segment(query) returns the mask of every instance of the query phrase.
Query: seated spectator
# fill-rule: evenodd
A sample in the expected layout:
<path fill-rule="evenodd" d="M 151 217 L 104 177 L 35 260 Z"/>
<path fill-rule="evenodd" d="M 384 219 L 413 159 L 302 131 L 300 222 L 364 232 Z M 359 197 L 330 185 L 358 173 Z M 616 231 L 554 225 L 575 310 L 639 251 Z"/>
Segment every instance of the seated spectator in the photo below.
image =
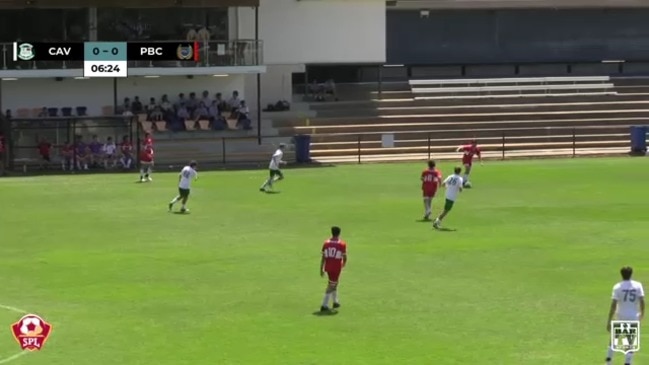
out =
<path fill-rule="evenodd" d="M 206 107 L 208 107 L 212 105 L 212 100 L 209 96 L 209 92 L 207 91 L 203 91 L 202 96 L 202 100 L 201 100 Z"/>
<path fill-rule="evenodd" d="M 163 114 L 163 119 L 169 120 L 174 114 L 173 106 L 169 101 L 167 96 L 166 94 L 162 96 L 160 106 L 161 109 Z"/>
<path fill-rule="evenodd" d="M 39 113 L 37 117 L 40 118 L 47 118 L 49 117 L 49 113 L 48 112 L 47 107 L 43 107 L 41 111 Z"/>
<path fill-rule="evenodd" d="M 209 112 L 207 108 L 203 102 L 200 102 L 198 106 L 194 111 L 193 116 L 196 121 L 203 119 L 209 119 Z"/>
<path fill-rule="evenodd" d="M 67 171 L 65 170 L 70 170 L 70 171 L 74 170 L 73 161 L 74 163 L 74 146 L 67 140 L 61 147 L 60 154 L 62 158 L 62 170 Z"/>
<path fill-rule="evenodd" d="M 120 161 L 124 169 L 130 169 L 133 163 L 133 146 L 128 136 L 124 136 L 122 142 L 120 146 L 121 157 Z"/>
<path fill-rule="evenodd" d="M 75 146 L 74 147 L 76 159 L 77 169 L 80 170 L 87 170 L 89 169 L 88 165 L 91 160 L 91 155 L 89 147 L 84 143 L 81 136 L 76 136 Z"/>
<path fill-rule="evenodd" d="M 131 106 L 131 112 L 134 114 L 138 114 L 143 112 L 144 110 L 143 106 L 138 96 L 135 96 L 134 100 Z"/>
<path fill-rule="evenodd" d="M 124 97 L 124 101 L 122 106 L 118 108 L 119 114 L 125 115 L 128 110 L 128 112 L 132 112 L 132 108 L 130 98 L 126 97 L 125 99 Z"/>
<path fill-rule="evenodd" d="M 153 121 L 161 121 L 163 118 L 163 112 L 161 106 L 156 103 L 155 98 L 151 97 L 153 98 L 150 98 L 150 103 L 146 106 L 147 116 L 148 116 L 148 120 Z"/>
<path fill-rule="evenodd" d="M 198 106 L 199 105 L 199 101 L 196 97 L 196 94 L 193 92 L 192 91 L 189 95 L 189 99 L 187 101 L 186 106 L 191 115 L 191 113 L 193 113 Z"/>
<path fill-rule="evenodd" d="M 51 162 L 51 148 L 52 146 L 47 139 L 48 138 L 42 137 L 39 142 L 37 147 L 42 160 L 41 168 L 46 169 L 44 168 L 50 167 L 49 166 Z"/>
<path fill-rule="evenodd" d="M 179 93 L 178 97 L 178 101 L 174 104 L 174 109 L 177 111 L 180 107 L 182 105 L 186 105 L 187 99 L 186 101 L 184 93 Z"/>
<path fill-rule="evenodd" d="M 249 109 L 245 102 L 245 101 L 242 100 L 240 105 L 237 110 L 237 127 L 241 126 L 244 130 L 250 130 L 252 129 L 251 125 L 251 121 L 249 117 Z"/>
<path fill-rule="evenodd" d="M 214 100 L 211 105 L 208 111 L 209 117 L 212 124 L 212 128 L 216 130 L 223 130 L 227 128 L 227 122 L 221 114 L 218 104 L 217 100 Z"/>
<path fill-rule="evenodd" d="M 90 152 L 91 154 L 90 158 L 92 167 L 98 167 L 102 164 L 103 156 L 102 150 L 103 146 L 99 140 L 97 135 L 93 135 L 91 143 L 89 145 Z"/>
<path fill-rule="evenodd" d="M 229 109 L 231 112 L 233 117 L 236 112 L 241 103 L 241 98 L 240 100 L 238 91 L 234 91 L 231 98 L 229 99 L 228 104 Z"/>
<path fill-rule="evenodd" d="M 190 114 L 187 108 L 183 102 L 178 108 L 177 111 L 176 116 L 183 122 L 188 119 L 190 118 Z"/>
<path fill-rule="evenodd" d="M 117 161 L 116 151 L 117 153 L 117 147 L 112 138 L 113 137 L 108 137 L 106 142 L 103 146 L 102 151 L 104 158 L 103 163 L 104 161 L 104 169 L 108 169 L 110 164 L 110 168 L 115 168 Z"/>
<path fill-rule="evenodd" d="M 220 111 L 222 112 L 229 109 L 228 108 L 226 101 L 223 100 L 222 95 L 220 92 L 215 94 L 215 100 Z"/>
<path fill-rule="evenodd" d="M 318 83 L 314 79 L 309 91 L 313 92 L 313 97 L 315 101 L 325 101 L 327 94 L 331 94 L 334 98 L 335 101 L 338 101 L 336 90 L 335 83 L 333 79 L 329 79 L 323 83 Z"/>

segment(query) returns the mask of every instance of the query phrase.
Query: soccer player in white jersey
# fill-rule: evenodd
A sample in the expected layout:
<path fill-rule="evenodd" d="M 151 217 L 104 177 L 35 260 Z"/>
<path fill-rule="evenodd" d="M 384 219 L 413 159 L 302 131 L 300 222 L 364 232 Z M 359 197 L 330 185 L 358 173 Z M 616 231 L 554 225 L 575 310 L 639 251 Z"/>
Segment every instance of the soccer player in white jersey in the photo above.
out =
<path fill-rule="evenodd" d="M 630 267 L 624 267 L 619 271 L 622 277 L 622 281 L 614 285 L 612 293 L 612 300 L 607 321 L 607 331 L 611 332 L 611 321 L 615 318 L 617 320 L 639 321 L 643 319 L 645 307 L 643 285 L 637 281 L 631 280 L 633 269 Z M 610 343 L 607 354 L 606 365 L 612 365 L 612 360 L 613 350 Z M 631 365 L 633 356 L 633 352 L 626 353 L 625 365 Z"/>
<path fill-rule="evenodd" d="M 272 188 L 275 181 L 282 180 L 284 177 L 282 172 L 280 166 L 286 164 L 286 162 L 282 160 L 284 153 L 284 149 L 286 148 L 286 144 L 280 143 L 279 147 L 272 156 L 269 166 L 269 178 L 264 182 L 260 188 L 260 191 L 267 192 L 267 188 Z"/>
<path fill-rule="evenodd" d="M 182 206 L 180 212 L 183 213 L 188 212 L 186 206 L 190 193 L 191 185 L 192 181 L 198 179 L 198 174 L 196 170 L 198 164 L 194 161 L 192 161 L 182 169 L 179 175 L 178 191 L 178 195 L 170 202 L 168 207 L 170 212 L 171 211 L 175 203 L 182 199 Z"/>
<path fill-rule="evenodd" d="M 446 189 L 446 196 L 444 208 L 441 214 L 437 217 L 433 223 L 433 227 L 436 229 L 439 229 L 442 221 L 445 217 L 450 211 L 453 207 L 458 195 L 463 189 L 464 181 L 460 174 L 462 171 L 462 167 L 454 167 L 454 174 L 450 175 L 444 180 L 442 184 Z"/>

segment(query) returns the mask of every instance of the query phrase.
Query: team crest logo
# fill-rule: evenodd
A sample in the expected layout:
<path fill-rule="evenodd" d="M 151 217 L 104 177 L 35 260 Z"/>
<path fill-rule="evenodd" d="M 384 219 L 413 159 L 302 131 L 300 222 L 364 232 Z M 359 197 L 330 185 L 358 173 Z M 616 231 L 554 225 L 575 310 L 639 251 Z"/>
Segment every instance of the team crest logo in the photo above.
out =
<path fill-rule="evenodd" d="M 34 58 L 33 45 L 32 45 L 28 43 L 23 43 L 19 45 L 19 51 L 17 57 L 22 60 L 26 61 L 30 60 Z"/>
<path fill-rule="evenodd" d="M 640 321 L 611 321 L 611 347 L 614 351 L 626 354 L 630 352 L 636 352 L 640 350 Z"/>
<path fill-rule="evenodd" d="M 183 46 L 184 45 L 179 45 L 177 49 L 177 55 L 178 59 L 183 60 L 189 60 L 193 58 L 193 49 L 191 45 Z"/>
<path fill-rule="evenodd" d="M 29 314 L 22 317 L 18 322 L 14 323 L 11 327 L 13 335 L 20 345 L 23 350 L 34 351 L 41 350 L 52 331 L 52 326 L 39 316 L 34 314 Z"/>

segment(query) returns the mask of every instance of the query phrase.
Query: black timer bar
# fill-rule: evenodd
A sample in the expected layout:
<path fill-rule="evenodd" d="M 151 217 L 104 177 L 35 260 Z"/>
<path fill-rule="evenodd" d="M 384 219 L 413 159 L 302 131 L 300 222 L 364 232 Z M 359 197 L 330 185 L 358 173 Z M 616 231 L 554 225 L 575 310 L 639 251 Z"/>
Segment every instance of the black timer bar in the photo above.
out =
<path fill-rule="evenodd" d="M 111 60 L 120 59 L 144 61 L 199 61 L 199 42 L 140 42 L 132 43 L 120 42 L 54 43 L 31 42 L 15 42 L 13 46 L 13 61 L 69 61 L 100 60 Z"/>

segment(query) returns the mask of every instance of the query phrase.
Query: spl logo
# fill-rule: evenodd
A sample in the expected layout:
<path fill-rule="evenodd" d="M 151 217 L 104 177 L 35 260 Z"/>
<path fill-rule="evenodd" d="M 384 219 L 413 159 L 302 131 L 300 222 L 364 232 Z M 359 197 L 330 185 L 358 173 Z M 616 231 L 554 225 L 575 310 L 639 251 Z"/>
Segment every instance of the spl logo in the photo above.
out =
<path fill-rule="evenodd" d="M 41 350 L 52 331 L 52 326 L 39 316 L 34 314 L 29 314 L 22 317 L 18 322 L 14 323 L 11 327 L 13 335 L 20 345 L 23 350 L 34 351 Z"/>

